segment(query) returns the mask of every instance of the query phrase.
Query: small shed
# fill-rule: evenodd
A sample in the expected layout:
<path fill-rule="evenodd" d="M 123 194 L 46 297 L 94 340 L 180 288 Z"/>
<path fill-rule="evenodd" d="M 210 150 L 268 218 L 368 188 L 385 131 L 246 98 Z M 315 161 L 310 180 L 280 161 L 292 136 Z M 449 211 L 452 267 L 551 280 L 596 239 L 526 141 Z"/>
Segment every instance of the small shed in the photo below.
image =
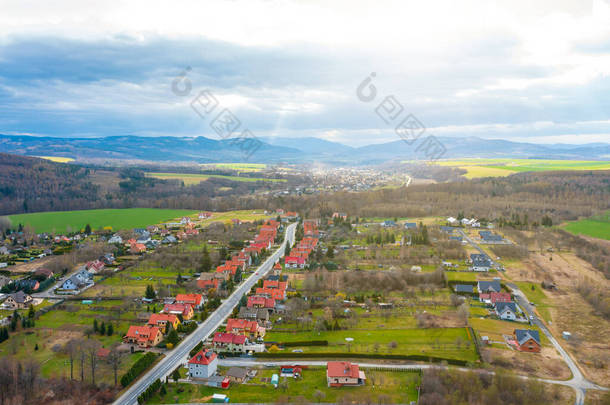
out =
<path fill-rule="evenodd" d="M 569 340 L 571 337 L 571 333 L 567 331 L 563 331 L 562 333 L 562 337 L 566 340 Z"/>
<path fill-rule="evenodd" d="M 279 382 L 279 378 L 278 374 L 273 374 L 271 380 L 271 384 L 272 384 L 276 387 L 278 386 Z"/>

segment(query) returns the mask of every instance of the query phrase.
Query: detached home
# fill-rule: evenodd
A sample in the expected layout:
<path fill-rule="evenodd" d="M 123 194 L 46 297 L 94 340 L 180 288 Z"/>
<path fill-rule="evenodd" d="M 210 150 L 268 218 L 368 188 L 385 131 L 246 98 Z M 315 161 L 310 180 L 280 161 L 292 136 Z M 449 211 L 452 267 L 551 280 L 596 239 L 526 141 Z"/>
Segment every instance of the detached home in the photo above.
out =
<path fill-rule="evenodd" d="M 531 329 L 522 330 L 516 329 L 514 331 L 514 335 L 517 346 L 520 351 L 535 352 L 540 352 L 541 348 L 540 338 L 538 330 L 529 330 Z"/>
<path fill-rule="evenodd" d="M 359 365 L 344 361 L 327 362 L 327 383 L 329 387 L 353 386 L 364 385 L 366 378 L 364 372 L 360 371 L 358 366 Z"/>
<path fill-rule="evenodd" d="M 497 302 L 495 305 L 495 309 L 496 313 L 501 319 L 506 320 L 513 320 L 513 321 L 517 319 L 518 310 L 517 309 L 517 305 L 513 302 Z"/>
<path fill-rule="evenodd" d="M 216 353 L 206 349 L 200 351 L 191 358 L 188 363 L 189 374 L 190 378 L 208 378 L 216 374 L 217 369 L 218 361 Z"/>
<path fill-rule="evenodd" d="M 30 295 L 26 294 L 22 291 L 18 291 L 18 292 L 8 295 L 8 297 L 5 301 L 3 306 L 13 309 L 22 309 L 26 308 L 31 304 L 33 300 Z"/>
<path fill-rule="evenodd" d="M 145 348 L 155 346 L 161 342 L 163 337 L 161 331 L 158 327 L 140 326 L 130 326 L 128 332 L 123 338 L 124 343 L 136 344 L 141 347 Z"/>

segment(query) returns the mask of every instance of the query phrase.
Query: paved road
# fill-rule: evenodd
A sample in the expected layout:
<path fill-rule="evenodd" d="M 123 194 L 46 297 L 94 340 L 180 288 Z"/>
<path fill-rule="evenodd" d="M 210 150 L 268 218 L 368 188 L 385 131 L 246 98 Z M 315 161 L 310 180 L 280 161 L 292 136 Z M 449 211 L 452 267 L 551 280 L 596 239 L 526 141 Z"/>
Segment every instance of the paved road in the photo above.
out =
<path fill-rule="evenodd" d="M 539 380 L 550 383 L 566 385 L 572 387 L 576 393 L 575 405 L 583 405 L 585 397 L 586 389 L 609 390 L 586 379 L 583 375 L 575 361 L 572 358 L 562 347 L 542 321 L 537 315 L 534 309 L 530 304 L 525 294 L 520 290 L 516 284 L 509 282 L 504 283 L 511 289 L 517 303 L 526 313 L 531 322 L 539 327 L 563 358 L 573 375 L 572 379 L 565 381 L 542 379 Z M 464 239 L 468 241 L 470 245 L 483 254 L 486 254 L 483 249 L 460 229 L 458 229 Z M 500 265 L 492 260 L 492 265 L 497 269 Z"/>
<path fill-rule="evenodd" d="M 294 244 L 296 224 L 288 225 L 285 238 L 280 246 L 253 274 L 240 284 L 228 298 L 202 323 L 174 349 L 167 353 L 165 357 L 150 370 L 142 376 L 113 403 L 117 405 L 128 405 L 137 404 L 137 397 L 151 384 L 158 379 L 164 380 L 177 366 L 187 361 L 189 353 L 199 342 L 208 338 L 222 323 L 231 313 L 242 297 L 263 277 L 271 270 L 276 261 L 280 259 L 284 254 L 286 243 Z"/>

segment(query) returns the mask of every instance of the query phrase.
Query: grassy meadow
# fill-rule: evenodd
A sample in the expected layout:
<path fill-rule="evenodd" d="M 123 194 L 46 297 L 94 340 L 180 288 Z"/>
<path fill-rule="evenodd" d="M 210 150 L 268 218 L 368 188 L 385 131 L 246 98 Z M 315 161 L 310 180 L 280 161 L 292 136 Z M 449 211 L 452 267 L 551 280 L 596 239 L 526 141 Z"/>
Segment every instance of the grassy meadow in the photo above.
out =
<path fill-rule="evenodd" d="M 108 209 L 65 211 L 46 212 L 12 215 L 8 217 L 14 226 L 20 224 L 32 226 L 36 232 L 55 232 L 62 233 L 68 231 L 68 227 L 73 231 L 83 229 L 88 223 L 94 229 L 110 226 L 114 230 L 142 227 L 197 213 L 193 210 L 140 208 L 131 208 L 127 209 Z"/>
<path fill-rule="evenodd" d="M 185 185 L 194 185 L 211 178 L 219 178 L 233 181 L 250 182 L 264 181 L 273 182 L 285 182 L 285 179 L 274 179 L 258 177 L 245 177 L 225 175 L 205 174 L 175 173 L 168 173 L 152 172 L 147 174 L 148 176 L 165 180 L 179 180 L 183 181 Z"/>
<path fill-rule="evenodd" d="M 566 230 L 572 233 L 580 235 L 585 235 L 601 239 L 610 240 L 610 211 L 603 214 L 586 219 L 578 220 L 580 221 L 569 222 L 565 227 Z"/>
<path fill-rule="evenodd" d="M 467 170 L 465 178 L 494 177 L 501 177 L 520 172 L 539 171 L 582 170 L 610 170 L 610 162 L 606 161 L 589 161 L 567 160 L 522 159 L 509 159 L 505 158 L 491 159 L 473 159 L 450 160 L 437 162 L 437 164 L 444 166 L 457 167 Z"/>

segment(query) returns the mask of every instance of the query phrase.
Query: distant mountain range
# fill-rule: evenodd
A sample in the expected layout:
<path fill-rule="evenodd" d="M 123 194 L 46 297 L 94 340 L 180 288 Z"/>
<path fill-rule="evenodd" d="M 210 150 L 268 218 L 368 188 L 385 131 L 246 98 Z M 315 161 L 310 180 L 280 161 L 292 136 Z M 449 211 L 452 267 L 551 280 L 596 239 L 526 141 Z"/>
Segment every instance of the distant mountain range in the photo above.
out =
<path fill-rule="evenodd" d="M 53 156 L 68 157 L 83 161 L 111 159 L 130 160 L 142 160 L 162 162 L 195 162 L 200 163 L 231 162 L 294 163 L 321 162 L 333 164 L 376 164 L 394 160 L 426 160 L 425 152 L 417 147 L 422 143 L 418 140 L 412 146 L 401 140 L 387 143 L 369 145 L 356 148 L 314 137 L 300 138 L 261 138 L 256 144 L 256 149 L 249 147 L 254 144 L 231 140 L 218 140 L 201 137 L 157 137 L 115 136 L 100 138 L 71 138 L 0 135 L 0 152 L 31 156 Z M 610 160 L 610 144 L 601 143 L 578 145 L 546 145 L 469 137 L 459 138 L 437 137 L 446 150 L 441 158 L 536 158 L 555 159 Z"/>

